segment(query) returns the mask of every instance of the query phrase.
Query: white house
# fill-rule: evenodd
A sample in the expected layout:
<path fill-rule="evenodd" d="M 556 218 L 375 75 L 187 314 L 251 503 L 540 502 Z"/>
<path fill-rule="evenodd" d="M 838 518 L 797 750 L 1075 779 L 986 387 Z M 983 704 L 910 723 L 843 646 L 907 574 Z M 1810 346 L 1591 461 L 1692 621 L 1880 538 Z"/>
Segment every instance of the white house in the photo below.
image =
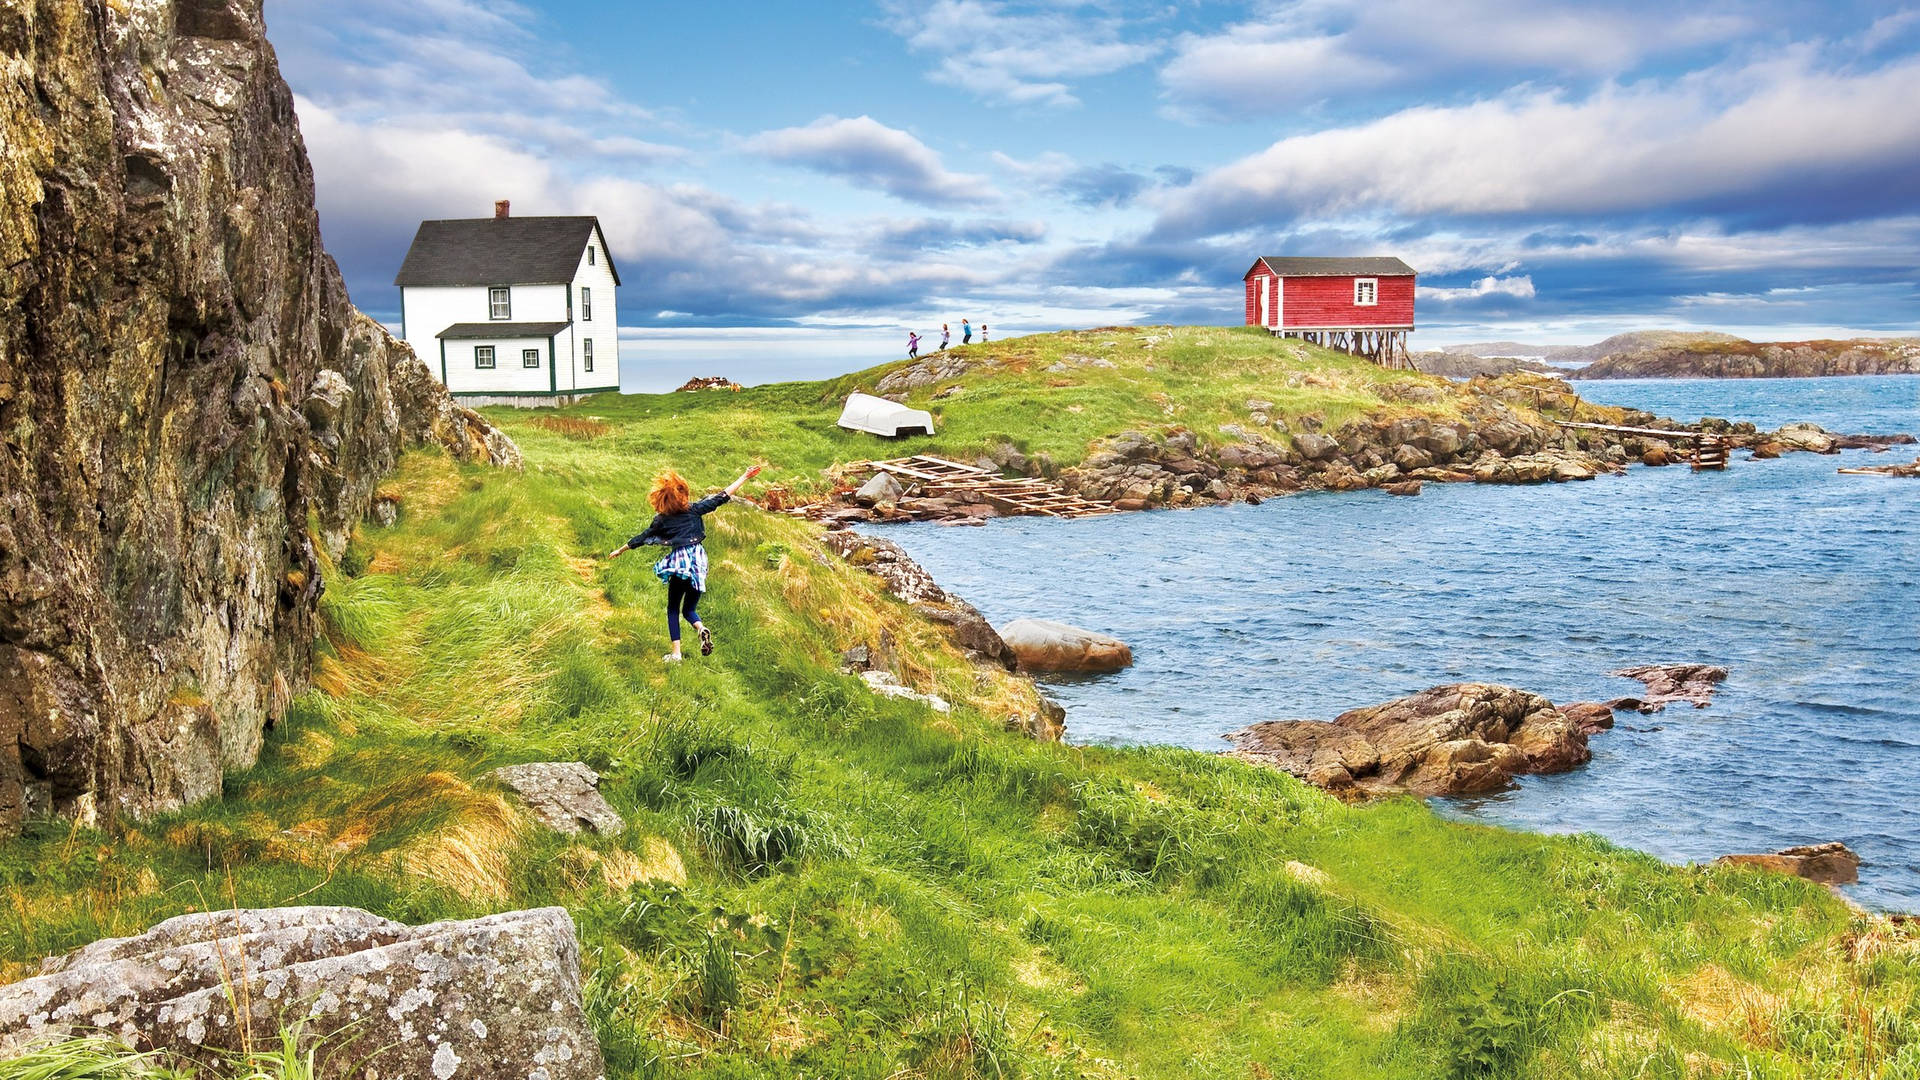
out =
<path fill-rule="evenodd" d="M 422 221 L 395 281 L 401 292 L 402 336 L 455 396 L 474 404 L 563 405 L 589 393 L 618 390 L 619 354 L 616 298 L 619 276 L 596 216 L 510 217 L 508 201 L 501 200 L 492 218 Z"/>

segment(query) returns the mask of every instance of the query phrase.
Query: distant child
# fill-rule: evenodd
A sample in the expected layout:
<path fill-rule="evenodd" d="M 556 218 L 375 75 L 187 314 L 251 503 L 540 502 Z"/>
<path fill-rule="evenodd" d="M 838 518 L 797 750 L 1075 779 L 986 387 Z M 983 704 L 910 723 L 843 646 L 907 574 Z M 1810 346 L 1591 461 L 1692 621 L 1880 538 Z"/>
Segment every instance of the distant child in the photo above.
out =
<path fill-rule="evenodd" d="M 917 358 L 918 352 L 919 337 L 916 332 L 910 330 L 908 340 L 908 354 L 910 358 Z"/>
<path fill-rule="evenodd" d="M 980 328 L 980 339 L 984 345 L 988 340 L 988 325 L 983 323 Z"/>
<path fill-rule="evenodd" d="M 697 614 L 697 605 L 707 588 L 708 560 L 703 544 L 705 534 L 703 517 L 728 502 L 741 486 L 763 469 L 756 464 L 721 492 L 691 503 L 687 482 L 671 469 L 658 475 L 647 499 L 657 514 L 645 530 L 607 556 L 615 559 L 628 550 L 649 544 L 665 546 L 669 551 L 654 567 L 654 572 L 667 587 L 666 609 L 671 651 L 661 659 L 666 663 L 681 662 L 681 615 L 693 625 L 700 638 L 702 656 L 714 652 L 713 636 Z"/>
<path fill-rule="evenodd" d="M 942 324 L 942 331 L 939 346 L 939 351 L 944 351 L 948 348 L 950 341 L 950 331 L 947 324 Z"/>
<path fill-rule="evenodd" d="M 972 337 L 972 329 L 967 319 L 963 319 L 962 326 L 962 341 L 963 345 L 969 344 Z"/>

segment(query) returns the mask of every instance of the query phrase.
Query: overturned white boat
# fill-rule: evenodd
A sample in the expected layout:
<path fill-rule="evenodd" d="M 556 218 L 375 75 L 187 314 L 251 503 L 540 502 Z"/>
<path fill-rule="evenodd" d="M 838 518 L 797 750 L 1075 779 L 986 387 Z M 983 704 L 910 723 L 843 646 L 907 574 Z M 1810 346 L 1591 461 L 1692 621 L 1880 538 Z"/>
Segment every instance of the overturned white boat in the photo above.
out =
<path fill-rule="evenodd" d="M 887 437 L 934 434 L 933 422 L 929 412 L 913 409 L 887 399 L 863 393 L 854 393 L 848 399 L 838 422 L 840 427 Z"/>

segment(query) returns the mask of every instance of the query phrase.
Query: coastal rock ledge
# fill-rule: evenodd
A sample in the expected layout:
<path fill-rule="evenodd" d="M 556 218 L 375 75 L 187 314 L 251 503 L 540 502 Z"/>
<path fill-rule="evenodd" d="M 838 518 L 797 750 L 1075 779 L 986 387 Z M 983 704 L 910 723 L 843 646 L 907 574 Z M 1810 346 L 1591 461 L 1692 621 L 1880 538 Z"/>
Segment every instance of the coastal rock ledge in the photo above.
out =
<path fill-rule="evenodd" d="M 245 1036 L 258 1046 L 295 1023 L 321 1047 L 319 1077 L 406 1077 L 445 1080 L 604 1080 L 601 1052 L 582 1008 L 578 946 L 571 917 L 558 906 L 412 928 L 351 907 L 291 907 L 197 913 L 174 917 L 135 937 L 102 940 L 46 964 L 43 975 L 0 987 L 0 1059 L 37 1044 L 90 1033 L 110 1034 L 134 1047 L 217 1069 L 229 1067 Z"/>
<path fill-rule="evenodd" d="M 1224 736 L 1234 745 L 1233 756 L 1279 769 L 1329 791 L 1365 794 L 1408 792 L 1424 796 L 1463 796 L 1507 788 L 1517 774 L 1565 772 L 1590 760 L 1586 731 L 1603 725 L 1578 723 L 1544 697 L 1498 684 L 1467 683 L 1438 686 L 1387 703 L 1348 711 L 1330 721 L 1281 721 L 1260 723 Z"/>

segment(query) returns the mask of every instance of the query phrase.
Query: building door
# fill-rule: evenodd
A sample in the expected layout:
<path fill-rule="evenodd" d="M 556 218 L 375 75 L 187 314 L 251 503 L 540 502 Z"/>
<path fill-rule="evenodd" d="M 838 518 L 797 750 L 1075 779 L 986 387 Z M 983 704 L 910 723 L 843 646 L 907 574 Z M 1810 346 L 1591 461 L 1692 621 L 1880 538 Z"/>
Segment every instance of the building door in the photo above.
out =
<path fill-rule="evenodd" d="M 1271 327 L 1270 308 L 1270 284 L 1272 279 L 1263 276 L 1256 279 L 1259 292 L 1258 310 L 1259 316 L 1259 325 L 1266 327 Z"/>
<path fill-rule="evenodd" d="M 1277 276 L 1274 279 L 1274 317 L 1273 324 L 1274 328 L 1279 329 L 1284 327 L 1284 279 Z"/>

